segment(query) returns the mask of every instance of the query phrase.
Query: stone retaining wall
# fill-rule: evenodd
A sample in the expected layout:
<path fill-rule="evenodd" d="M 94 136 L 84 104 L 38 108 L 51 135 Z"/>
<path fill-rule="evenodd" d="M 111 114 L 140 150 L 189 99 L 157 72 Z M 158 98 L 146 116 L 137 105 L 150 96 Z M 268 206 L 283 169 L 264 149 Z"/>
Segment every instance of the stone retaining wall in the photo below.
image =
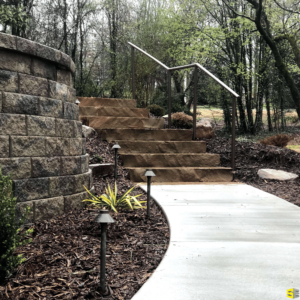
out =
<path fill-rule="evenodd" d="M 92 188 L 92 177 L 88 167 L 89 159 L 85 149 L 85 140 L 82 136 L 82 125 L 79 119 L 79 107 L 75 104 L 76 98 L 76 92 L 73 86 L 72 75 L 75 71 L 75 66 L 70 57 L 59 51 L 25 39 L 0 33 L 0 164 L 4 175 L 11 174 L 14 182 L 14 192 L 18 202 L 17 209 L 17 218 L 21 216 L 26 206 L 32 207 L 27 221 L 33 221 L 51 217 L 82 205 L 81 201 L 87 197 L 84 187 Z"/>

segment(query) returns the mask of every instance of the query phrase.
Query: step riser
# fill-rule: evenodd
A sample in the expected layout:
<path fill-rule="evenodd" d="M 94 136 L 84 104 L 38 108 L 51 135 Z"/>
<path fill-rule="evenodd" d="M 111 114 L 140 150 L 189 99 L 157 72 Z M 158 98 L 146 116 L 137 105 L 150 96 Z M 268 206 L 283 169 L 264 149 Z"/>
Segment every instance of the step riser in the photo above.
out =
<path fill-rule="evenodd" d="M 220 156 L 215 154 L 180 154 L 176 155 L 170 154 L 137 154 L 122 154 L 121 158 L 125 167 L 144 167 L 148 168 L 153 167 L 217 167 L 220 163 Z"/>
<path fill-rule="evenodd" d="M 206 142 L 187 142 L 189 141 L 181 142 L 170 141 L 162 142 L 134 141 L 117 141 L 122 148 L 118 150 L 120 154 L 129 153 L 206 153 Z"/>
<path fill-rule="evenodd" d="M 111 129 L 103 130 L 96 130 L 101 139 L 108 141 L 126 140 L 126 141 L 130 140 L 132 141 L 137 140 L 142 141 L 140 140 L 147 141 L 192 141 L 192 130 L 142 130 L 120 129 L 121 130 L 116 129 L 110 130 Z"/>
<path fill-rule="evenodd" d="M 87 125 L 95 129 L 126 129 L 130 128 L 135 129 L 149 129 L 160 129 L 164 128 L 164 121 L 161 119 L 138 118 L 124 118 L 108 117 L 102 116 L 104 117 L 83 117 L 79 118 Z"/>
<path fill-rule="evenodd" d="M 98 107 L 80 106 L 79 109 L 80 116 L 102 116 L 123 117 L 131 117 L 148 118 L 149 116 L 149 112 L 151 112 L 147 109 L 144 109 L 120 107 Z"/>
<path fill-rule="evenodd" d="M 233 179 L 233 175 L 231 170 L 221 169 L 204 170 L 198 169 L 179 169 L 173 168 L 175 169 L 157 169 L 153 170 L 156 176 L 151 178 L 153 182 L 231 182 Z M 129 169 L 130 180 L 134 182 L 146 182 L 147 178 L 144 175 L 146 169 Z"/>
<path fill-rule="evenodd" d="M 136 105 L 136 100 L 132 99 L 117 99 L 103 98 L 83 97 L 78 97 L 77 99 L 80 101 L 79 106 L 79 107 L 84 106 L 100 106 L 115 107 L 119 107 L 136 108 L 137 104 Z"/>

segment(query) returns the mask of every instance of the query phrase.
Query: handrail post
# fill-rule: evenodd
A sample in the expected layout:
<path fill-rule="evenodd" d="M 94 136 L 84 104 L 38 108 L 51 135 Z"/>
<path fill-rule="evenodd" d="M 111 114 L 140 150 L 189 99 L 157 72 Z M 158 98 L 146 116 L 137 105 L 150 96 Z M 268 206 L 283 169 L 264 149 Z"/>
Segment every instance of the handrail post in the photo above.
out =
<path fill-rule="evenodd" d="M 134 53 L 135 55 L 134 50 L 135 50 L 134 47 L 131 46 L 131 61 L 132 77 L 132 99 L 135 99 L 136 95 L 135 90 L 135 75 L 134 60 Z"/>
<path fill-rule="evenodd" d="M 171 71 L 168 70 L 167 72 L 168 88 L 168 127 L 170 130 L 171 126 Z"/>
<path fill-rule="evenodd" d="M 233 171 L 235 168 L 235 134 L 236 112 L 236 98 L 237 97 L 233 96 L 232 111 L 232 134 L 231 157 L 231 167 Z"/>
<path fill-rule="evenodd" d="M 196 125 L 197 107 L 197 83 L 198 79 L 197 72 L 197 66 L 195 66 L 194 73 L 194 93 L 193 110 L 193 140 L 196 140 Z"/>

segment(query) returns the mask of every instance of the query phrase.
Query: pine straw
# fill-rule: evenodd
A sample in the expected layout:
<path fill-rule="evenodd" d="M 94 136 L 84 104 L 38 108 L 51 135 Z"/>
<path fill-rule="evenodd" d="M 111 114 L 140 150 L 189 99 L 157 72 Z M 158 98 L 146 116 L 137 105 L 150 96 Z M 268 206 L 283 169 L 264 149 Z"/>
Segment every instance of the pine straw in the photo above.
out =
<path fill-rule="evenodd" d="M 289 135 L 285 134 L 279 134 L 277 135 L 268 137 L 260 141 L 260 142 L 262 145 L 273 146 L 282 147 L 286 147 L 291 140 L 293 140 L 293 137 Z"/>

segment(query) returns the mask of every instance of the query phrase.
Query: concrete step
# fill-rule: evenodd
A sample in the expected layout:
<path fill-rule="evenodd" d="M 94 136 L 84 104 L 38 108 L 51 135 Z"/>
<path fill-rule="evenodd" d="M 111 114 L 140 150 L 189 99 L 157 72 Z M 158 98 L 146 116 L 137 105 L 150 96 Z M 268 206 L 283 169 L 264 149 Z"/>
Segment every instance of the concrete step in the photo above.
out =
<path fill-rule="evenodd" d="M 206 142 L 200 141 L 141 141 L 132 141 L 120 140 L 118 142 L 122 149 L 118 149 L 120 154 L 127 153 L 127 154 L 132 153 L 206 153 Z"/>
<path fill-rule="evenodd" d="M 115 117 L 108 117 L 102 116 L 100 117 L 80 117 L 84 124 L 89 126 L 95 129 L 131 129 L 142 129 L 146 128 L 153 129 L 160 129 L 164 127 L 164 119 L 137 118 L 133 117 L 129 118 Z"/>
<path fill-rule="evenodd" d="M 80 101 L 79 106 L 100 106 L 117 107 L 121 107 L 136 108 L 136 100 L 132 99 L 123 99 L 107 98 L 87 97 L 78 97 L 76 98 Z"/>
<path fill-rule="evenodd" d="M 122 154 L 121 157 L 124 167 L 144 167 L 148 168 L 155 167 L 217 167 L 220 163 L 220 156 L 217 154 L 211 154 L 203 153 L 199 154 L 191 153 L 186 154 L 180 153 L 155 154 L 143 153 L 136 153 L 134 154 Z"/>
<path fill-rule="evenodd" d="M 150 110 L 148 109 L 136 108 L 118 107 L 98 106 L 100 107 L 86 106 L 80 106 L 79 109 L 80 116 L 104 116 L 125 117 L 141 117 L 148 118 Z"/>
<path fill-rule="evenodd" d="M 191 167 L 175 167 L 171 168 L 161 167 L 153 167 L 152 169 L 156 176 L 151 178 L 153 182 L 232 182 L 233 178 L 232 168 L 214 167 L 197 167 L 199 168 Z M 134 182 L 145 182 L 148 180 L 144 175 L 146 168 L 125 168 L 129 170 L 130 180 Z"/>
<path fill-rule="evenodd" d="M 142 141 L 192 141 L 192 130 L 185 130 L 163 129 L 156 130 L 136 129 L 96 129 L 97 132 L 102 139 L 108 141 L 118 141 L 123 140 L 127 141 L 129 140 L 133 141 L 135 140 Z"/>

